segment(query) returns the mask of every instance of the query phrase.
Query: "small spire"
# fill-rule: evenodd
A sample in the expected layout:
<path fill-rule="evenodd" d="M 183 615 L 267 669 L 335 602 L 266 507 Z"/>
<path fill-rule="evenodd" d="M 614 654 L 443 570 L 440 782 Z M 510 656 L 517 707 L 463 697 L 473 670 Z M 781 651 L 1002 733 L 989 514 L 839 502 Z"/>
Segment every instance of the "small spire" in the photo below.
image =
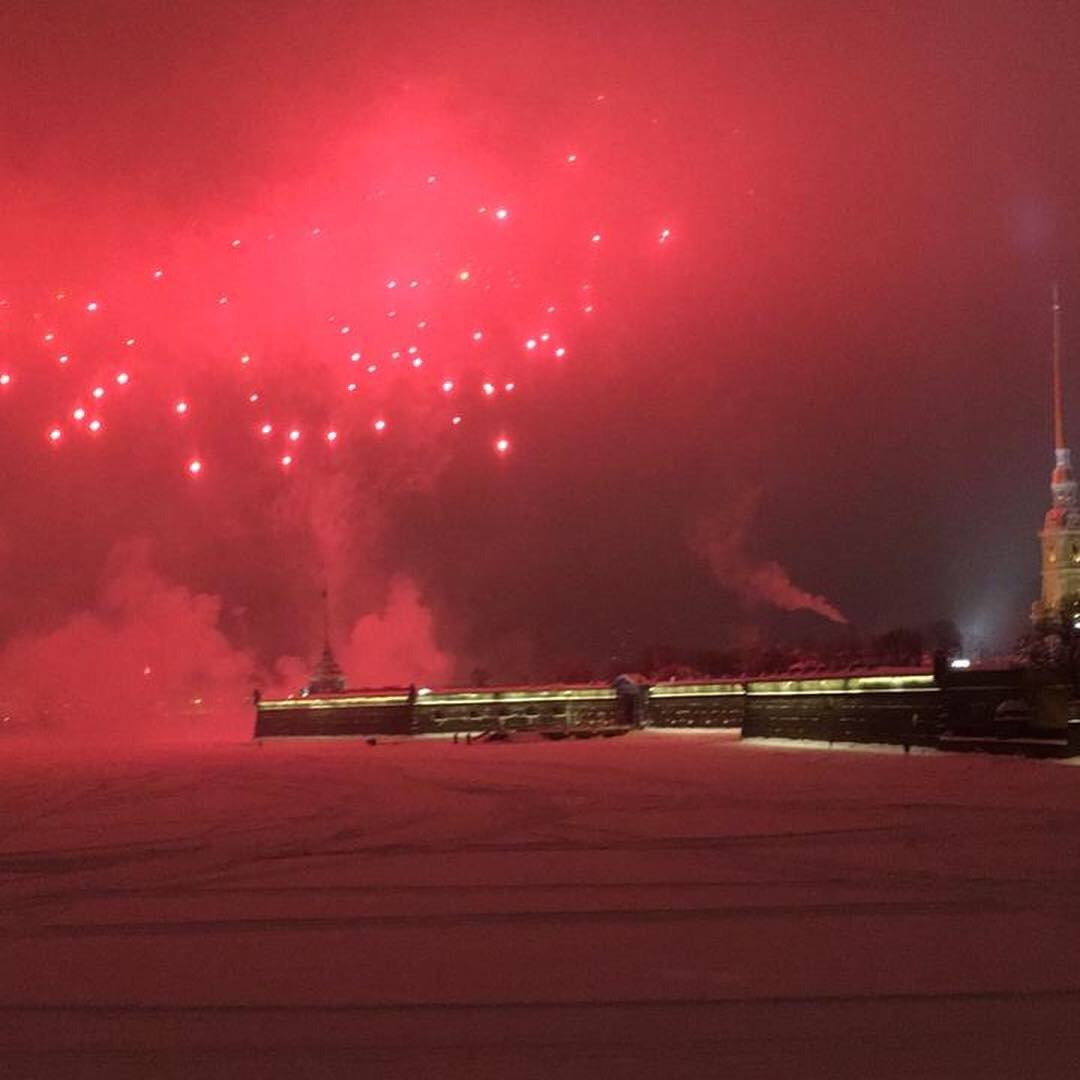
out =
<path fill-rule="evenodd" d="M 1053 411 L 1055 450 L 1064 450 L 1066 446 L 1064 435 L 1061 365 L 1061 312 L 1058 283 L 1054 282 L 1052 289 L 1053 338 L 1053 373 L 1052 377 Z"/>
<path fill-rule="evenodd" d="M 308 694 L 314 694 L 343 691 L 346 686 L 345 676 L 333 653 L 330 641 L 329 626 L 328 589 L 324 583 L 321 595 L 323 603 L 323 621 L 324 639 L 322 653 L 315 667 L 306 689 Z"/>

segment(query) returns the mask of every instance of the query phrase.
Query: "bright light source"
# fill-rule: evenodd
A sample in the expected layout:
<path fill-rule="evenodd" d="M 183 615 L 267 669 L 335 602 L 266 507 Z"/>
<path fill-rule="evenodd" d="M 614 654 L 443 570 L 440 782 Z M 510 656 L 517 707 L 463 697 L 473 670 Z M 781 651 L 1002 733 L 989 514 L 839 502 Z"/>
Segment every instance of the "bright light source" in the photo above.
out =
<path fill-rule="evenodd" d="M 187 470 L 192 476 L 196 476 L 200 474 L 202 470 L 202 463 L 197 459 L 192 459 L 187 466 Z"/>
<path fill-rule="evenodd" d="M 387 422 L 383 419 L 378 419 L 373 422 L 373 427 L 376 432 L 383 432 L 387 426 Z"/>
<path fill-rule="evenodd" d="M 971 668 L 971 659 L 958 657 L 952 659 L 949 665 L 951 669 L 958 670 L 965 670 Z"/>
<path fill-rule="evenodd" d="M 189 406 L 185 401 L 178 401 L 175 406 L 175 412 L 179 415 L 187 414 Z"/>
<path fill-rule="evenodd" d="M 497 453 L 501 455 L 505 455 L 509 452 L 511 445 L 509 440 L 505 437 L 500 437 L 495 441 L 494 446 Z"/>

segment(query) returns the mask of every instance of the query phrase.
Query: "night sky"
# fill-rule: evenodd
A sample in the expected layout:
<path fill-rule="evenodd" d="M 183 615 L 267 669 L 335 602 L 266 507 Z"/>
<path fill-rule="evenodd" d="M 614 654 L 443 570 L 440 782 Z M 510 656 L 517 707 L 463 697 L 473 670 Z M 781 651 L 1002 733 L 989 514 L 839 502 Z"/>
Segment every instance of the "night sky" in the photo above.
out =
<path fill-rule="evenodd" d="M 163 654 L 183 654 L 185 618 L 207 633 L 206 650 L 235 650 L 267 672 L 279 656 L 309 658 L 320 646 L 320 590 L 329 585 L 332 630 L 353 681 L 466 677 L 478 666 L 505 678 L 543 678 L 664 643 L 691 648 L 833 632 L 843 617 L 865 634 L 952 617 L 971 643 L 1004 648 L 1020 633 L 1039 578 L 1036 533 L 1048 502 L 1050 283 L 1062 282 L 1068 426 L 1080 433 L 1080 10 L 1072 3 L 351 3 L 343 1 L 8 3 L 0 11 L 0 453 L 0 635 L 24 672 L 105 632 L 134 670 L 147 634 Z"/>

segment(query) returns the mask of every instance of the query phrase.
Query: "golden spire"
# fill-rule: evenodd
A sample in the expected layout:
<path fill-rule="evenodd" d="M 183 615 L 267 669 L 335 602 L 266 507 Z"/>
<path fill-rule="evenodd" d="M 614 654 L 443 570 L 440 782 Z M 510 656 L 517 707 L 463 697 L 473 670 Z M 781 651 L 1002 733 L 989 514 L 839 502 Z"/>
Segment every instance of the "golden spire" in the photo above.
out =
<path fill-rule="evenodd" d="M 1053 373 L 1052 377 L 1053 411 L 1055 450 L 1062 450 L 1066 448 L 1064 436 L 1061 367 L 1061 338 L 1059 289 L 1056 281 L 1052 288 L 1053 338 Z"/>

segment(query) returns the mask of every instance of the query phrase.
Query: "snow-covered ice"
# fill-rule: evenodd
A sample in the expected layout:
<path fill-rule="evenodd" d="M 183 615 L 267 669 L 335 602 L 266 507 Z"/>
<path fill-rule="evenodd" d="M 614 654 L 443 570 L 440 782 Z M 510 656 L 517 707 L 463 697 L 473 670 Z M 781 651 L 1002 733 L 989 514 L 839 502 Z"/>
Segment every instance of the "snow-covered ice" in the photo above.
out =
<path fill-rule="evenodd" d="M 728 1077 L 1064 1077 L 1080 1067 L 1080 772 L 1056 763 L 964 755 L 835 752 L 741 743 L 730 733 L 644 732 L 613 740 L 503 743 L 308 741 L 90 749 L 0 743 L 0 1075 L 14 1077 Z"/>

